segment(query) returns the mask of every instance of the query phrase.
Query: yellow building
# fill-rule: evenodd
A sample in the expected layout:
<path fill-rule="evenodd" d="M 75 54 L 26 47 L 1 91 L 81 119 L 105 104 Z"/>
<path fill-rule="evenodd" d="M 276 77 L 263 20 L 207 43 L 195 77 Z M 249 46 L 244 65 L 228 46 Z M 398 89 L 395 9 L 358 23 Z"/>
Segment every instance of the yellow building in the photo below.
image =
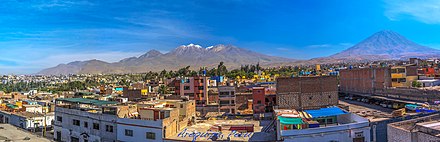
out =
<path fill-rule="evenodd" d="M 141 92 L 142 95 L 148 95 L 148 89 L 142 89 Z"/>
<path fill-rule="evenodd" d="M 392 87 L 410 87 L 412 84 L 412 82 L 417 80 L 418 78 L 417 71 L 417 67 L 413 66 L 396 66 L 391 68 Z"/>

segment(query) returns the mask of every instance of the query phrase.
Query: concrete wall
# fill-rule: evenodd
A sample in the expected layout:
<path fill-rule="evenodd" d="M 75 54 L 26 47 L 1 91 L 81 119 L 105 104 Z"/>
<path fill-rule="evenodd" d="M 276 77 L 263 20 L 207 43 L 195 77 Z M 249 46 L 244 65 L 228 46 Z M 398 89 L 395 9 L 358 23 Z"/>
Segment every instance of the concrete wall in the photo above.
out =
<path fill-rule="evenodd" d="M 54 133 L 56 136 L 56 132 L 59 131 L 62 133 L 62 141 L 70 141 L 70 137 L 72 136 L 80 138 L 83 138 L 85 133 L 90 137 L 86 138 L 91 141 L 93 141 L 89 139 L 92 139 L 98 140 L 103 142 L 110 141 L 116 141 L 116 136 L 117 128 L 116 123 L 117 115 L 111 115 L 96 113 L 91 113 L 74 109 L 70 109 L 58 107 L 56 107 L 55 112 L 55 122 Z M 106 125 L 113 126 L 113 132 L 106 132 Z M 73 119 L 80 121 L 80 126 L 73 125 Z M 99 130 L 93 129 L 93 123 L 99 124 Z M 58 115 L 62 117 L 62 122 L 56 120 Z M 76 132 L 83 135 L 80 137 L 75 133 L 72 132 Z M 88 122 L 88 127 L 85 127 L 84 122 Z M 72 133 L 69 133 L 71 129 Z"/>
<path fill-rule="evenodd" d="M 412 140 L 411 136 L 411 132 L 407 130 L 391 125 L 388 125 L 387 132 L 388 138 L 388 142 L 411 142 Z"/>
<path fill-rule="evenodd" d="M 135 119 L 119 118 L 117 121 L 117 128 L 118 126 L 117 133 L 117 137 L 118 141 L 130 142 L 131 141 L 146 141 L 159 142 L 163 140 L 162 135 L 163 135 L 162 130 L 162 121 L 160 120 L 155 121 L 145 120 Z M 146 134 L 147 132 L 151 132 L 155 133 L 156 137 L 154 140 L 146 138 Z M 126 129 L 131 130 L 133 130 L 133 136 L 127 136 L 125 135 L 125 131 Z"/>

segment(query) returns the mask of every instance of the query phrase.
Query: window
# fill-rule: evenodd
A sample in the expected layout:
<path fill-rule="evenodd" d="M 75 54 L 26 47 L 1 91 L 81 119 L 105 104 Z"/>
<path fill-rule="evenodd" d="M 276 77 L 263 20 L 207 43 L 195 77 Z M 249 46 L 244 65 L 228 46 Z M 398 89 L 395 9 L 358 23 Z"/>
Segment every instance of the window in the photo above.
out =
<path fill-rule="evenodd" d="M 184 86 L 184 90 L 190 90 L 190 86 Z"/>
<path fill-rule="evenodd" d="M 113 132 L 113 126 L 109 125 L 106 125 L 106 131 L 109 132 Z"/>
<path fill-rule="evenodd" d="M 391 73 L 397 73 L 397 69 L 391 69 Z"/>
<path fill-rule="evenodd" d="M 205 80 L 201 79 L 200 82 L 203 83 L 204 81 Z"/>
<path fill-rule="evenodd" d="M 397 73 L 405 73 L 406 71 L 405 70 L 407 69 L 403 68 L 398 68 L 397 71 Z"/>
<path fill-rule="evenodd" d="M 57 121 L 62 122 L 62 117 L 61 116 L 57 116 L 56 119 Z"/>
<path fill-rule="evenodd" d="M 310 95 L 309 100 L 312 100 L 312 96 L 311 97 Z"/>
<path fill-rule="evenodd" d="M 332 118 L 328 118 L 327 120 L 327 124 L 333 124 L 333 119 Z"/>
<path fill-rule="evenodd" d="M 330 100 L 331 96 L 331 95 L 329 95 L 328 97 Z"/>
<path fill-rule="evenodd" d="M 259 100 L 258 99 L 257 104 L 261 104 L 261 100 Z"/>
<path fill-rule="evenodd" d="M 97 123 L 93 123 L 93 129 L 99 130 L 99 124 Z"/>
<path fill-rule="evenodd" d="M 129 136 L 132 137 L 133 135 L 133 130 L 131 130 L 125 129 L 125 136 Z"/>
<path fill-rule="evenodd" d="M 88 128 L 88 122 L 84 122 L 84 127 L 87 128 Z"/>
<path fill-rule="evenodd" d="M 146 134 L 146 138 L 149 139 L 155 140 L 155 133 L 151 132 L 147 132 Z"/>
<path fill-rule="evenodd" d="M 397 82 L 397 78 L 392 78 L 392 82 Z"/>
<path fill-rule="evenodd" d="M 220 96 L 229 96 L 229 92 L 220 92 Z"/>
<path fill-rule="evenodd" d="M 180 108 L 183 108 L 183 104 L 180 104 Z"/>
<path fill-rule="evenodd" d="M 75 119 L 73 119 L 73 125 L 80 126 L 80 121 Z"/>
<path fill-rule="evenodd" d="M 399 77 L 398 82 L 404 82 L 402 83 L 406 82 L 406 78 L 400 78 Z"/>
<path fill-rule="evenodd" d="M 79 138 L 75 137 L 72 136 L 71 138 L 71 142 L 79 142 Z"/>
<path fill-rule="evenodd" d="M 204 86 L 200 86 L 199 85 L 198 90 L 204 90 Z"/>

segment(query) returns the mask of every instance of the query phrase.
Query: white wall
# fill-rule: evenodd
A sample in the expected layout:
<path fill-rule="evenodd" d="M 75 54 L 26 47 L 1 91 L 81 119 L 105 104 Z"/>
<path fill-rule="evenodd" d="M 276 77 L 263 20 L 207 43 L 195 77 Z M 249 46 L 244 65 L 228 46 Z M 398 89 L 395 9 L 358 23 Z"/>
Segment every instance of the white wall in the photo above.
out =
<path fill-rule="evenodd" d="M 279 130 L 279 121 L 277 124 L 278 138 L 282 137 L 285 141 L 306 142 L 335 141 L 345 142 L 346 141 L 353 141 L 353 138 L 355 138 L 355 133 L 362 133 L 365 142 L 370 142 L 370 128 L 368 120 L 356 115 L 357 114 L 347 113 L 349 114 L 339 115 L 338 120 L 339 125 L 331 126 L 316 128 L 312 128 L 297 130 Z M 355 121 L 355 123 L 352 122 Z"/>
<path fill-rule="evenodd" d="M 162 136 L 162 121 L 143 120 L 137 119 L 133 119 L 119 118 L 118 121 L 117 128 L 118 126 L 117 133 L 117 137 L 118 141 L 131 142 L 140 141 L 157 142 L 161 142 L 163 141 Z M 146 139 L 146 133 L 149 132 L 154 132 L 156 136 L 156 140 Z M 125 129 L 133 130 L 133 136 L 125 136 Z"/>

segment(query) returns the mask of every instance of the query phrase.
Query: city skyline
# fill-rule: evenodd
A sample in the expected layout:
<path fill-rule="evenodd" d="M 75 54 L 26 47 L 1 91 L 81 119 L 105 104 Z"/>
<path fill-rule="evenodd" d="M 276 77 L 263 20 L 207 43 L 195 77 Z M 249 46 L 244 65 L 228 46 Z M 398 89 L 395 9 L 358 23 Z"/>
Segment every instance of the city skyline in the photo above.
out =
<path fill-rule="evenodd" d="M 160 1 L 138 2 L 103 1 L 99 2 L 91 1 L 37 1 L 31 2 L 7 1 L 0 9 L 5 14 L 0 15 L 1 27 L 0 51 L 4 54 L 0 59 L 1 74 L 23 74 L 34 73 L 44 68 L 51 67 L 61 63 L 97 59 L 109 62 L 114 62 L 129 57 L 142 55 L 149 50 L 155 49 L 165 53 L 179 46 L 192 43 L 201 45 L 205 47 L 218 44 L 228 44 L 270 55 L 298 59 L 307 59 L 331 55 L 348 48 L 375 32 L 386 29 L 398 32 L 417 43 L 434 48 L 440 49 L 440 42 L 436 39 L 440 33 L 440 13 L 436 11 L 440 3 L 436 1 L 402 1 L 368 1 L 370 2 L 345 1 L 337 3 L 329 1 L 317 2 L 299 1 L 295 2 L 285 1 L 270 2 L 266 1 L 191 1 Z"/>

